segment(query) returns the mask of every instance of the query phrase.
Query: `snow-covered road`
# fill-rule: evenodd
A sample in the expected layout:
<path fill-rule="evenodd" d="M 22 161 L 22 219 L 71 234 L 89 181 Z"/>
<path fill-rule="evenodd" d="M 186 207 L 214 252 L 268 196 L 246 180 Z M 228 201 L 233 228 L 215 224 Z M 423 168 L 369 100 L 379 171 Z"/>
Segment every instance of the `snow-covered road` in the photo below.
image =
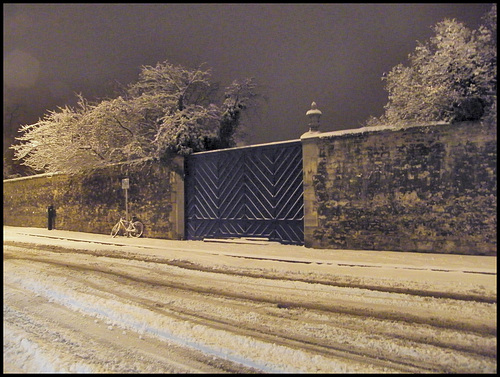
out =
<path fill-rule="evenodd" d="M 496 373 L 496 257 L 482 257 L 367 251 L 312 250 L 301 247 L 270 244 L 265 245 L 114 238 L 108 236 L 28 228 L 4 227 L 4 372 L 145 373 L 250 373 L 254 372 L 347 373 L 413 372 Z"/>

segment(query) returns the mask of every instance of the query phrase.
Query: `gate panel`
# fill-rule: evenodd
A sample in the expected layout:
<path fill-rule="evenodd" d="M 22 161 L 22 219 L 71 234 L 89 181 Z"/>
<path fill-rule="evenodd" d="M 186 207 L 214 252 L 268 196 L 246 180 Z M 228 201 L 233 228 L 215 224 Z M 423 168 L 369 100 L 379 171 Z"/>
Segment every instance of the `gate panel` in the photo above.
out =
<path fill-rule="evenodd" d="M 242 237 L 264 237 L 284 243 L 303 244 L 303 209 L 302 146 L 299 140 L 293 142 L 198 153 L 186 158 L 186 226 L 187 238 L 193 240 L 207 238 Z"/>
<path fill-rule="evenodd" d="M 246 234 L 246 225 L 244 221 L 245 212 L 245 195 L 244 180 L 245 178 L 244 165 L 245 154 L 240 151 L 222 151 L 217 153 L 220 162 L 219 169 L 220 181 L 219 193 L 220 191 L 218 207 L 219 229 L 211 235 L 206 235 L 206 237 L 212 236 L 217 238 L 230 237 L 240 234 Z"/>
<path fill-rule="evenodd" d="M 189 239 L 198 239 L 203 238 L 203 235 L 212 233 L 217 229 L 218 207 L 218 190 L 219 182 L 217 160 L 214 156 L 208 156 L 204 159 L 187 159 L 186 172 L 190 172 L 186 177 L 186 214 L 190 220 L 186 222 L 186 231 Z"/>

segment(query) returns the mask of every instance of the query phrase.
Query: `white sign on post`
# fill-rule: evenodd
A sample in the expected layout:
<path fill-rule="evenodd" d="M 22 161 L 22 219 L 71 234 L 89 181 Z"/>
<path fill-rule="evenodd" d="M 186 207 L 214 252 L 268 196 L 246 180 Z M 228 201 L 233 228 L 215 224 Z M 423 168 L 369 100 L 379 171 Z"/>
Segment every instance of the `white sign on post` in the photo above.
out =
<path fill-rule="evenodd" d="M 123 179 L 122 180 L 122 189 L 129 189 L 130 185 L 129 187 L 129 178 L 125 178 Z"/>

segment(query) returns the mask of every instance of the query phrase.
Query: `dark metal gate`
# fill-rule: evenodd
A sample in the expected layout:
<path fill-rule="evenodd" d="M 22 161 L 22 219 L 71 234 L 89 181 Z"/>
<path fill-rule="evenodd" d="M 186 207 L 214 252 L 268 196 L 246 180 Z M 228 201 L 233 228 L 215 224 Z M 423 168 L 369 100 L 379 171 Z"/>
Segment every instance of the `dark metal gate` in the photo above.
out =
<path fill-rule="evenodd" d="M 304 243 L 302 149 L 301 141 L 288 142 L 197 153 L 186 158 L 186 227 L 187 239 L 196 240 L 207 238 L 251 237 L 264 237 L 277 242 L 302 245 Z"/>

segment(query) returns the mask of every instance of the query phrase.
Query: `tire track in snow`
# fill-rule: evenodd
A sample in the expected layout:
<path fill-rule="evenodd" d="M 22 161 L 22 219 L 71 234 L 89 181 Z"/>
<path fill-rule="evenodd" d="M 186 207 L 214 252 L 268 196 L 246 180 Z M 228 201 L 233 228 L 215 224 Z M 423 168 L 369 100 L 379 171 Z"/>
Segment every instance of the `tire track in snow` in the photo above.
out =
<path fill-rule="evenodd" d="M 53 261 L 42 260 L 45 258 L 36 257 L 38 258 L 26 258 L 33 260 L 39 259 L 40 262 L 49 263 L 53 265 L 72 269 L 76 271 L 98 272 L 108 276 L 112 279 L 123 279 L 135 283 L 147 284 L 161 288 L 167 288 L 180 290 L 186 294 L 194 293 L 203 295 L 219 293 L 197 287 L 190 287 L 183 283 L 162 282 L 158 282 L 157 278 L 144 278 L 125 274 L 120 271 L 116 271 L 120 267 L 109 270 L 103 267 L 99 267 L 93 266 L 91 267 L 72 264 L 67 262 Z M 299 341 L 305 348 L 308 342 L 313 344 L 307 347 L 318 347 L 317 353 L 321 347 L 329 349 L 330 354 L 337 352 L 337 357 L 340 352 L 350 352 L 347 350 L 332 350 L 333 347 L 320 344 L 317 340 L 312 340 L 296 339 L 292 337 L 286 341 L 287 335 L 283 333 L 279 334 L 275 332 L 274 334 L 264 334 L 270 336 L 269 341 L 280 339 L 281 342 L 288 342 L 288 346 L 293 347 L 298 347 Z M 195 312 L 183 311 L 177 310 L 177 316 L 187 316 L 188 321 L 191 317 L 191 321 L 196 320 L 206 324 L 211 321 L 213 327 L 222 326 L 227 326 L 232 328 L 231 331 L 237 331 L 233 328 L 239 326 L 237 325 L 201 315 Z M 288 305 L 272 300 L 256 300 L 250 297 L 250 301 L 258 303 L 265 303 L 269 304 L 280 305 L 284 308 L 294 309 L 292 305 Z M 221 297 L 232 299 L 248 300 L 248 297 L 244 295 L 226 295 L 222 294 Z M 149 310 L 162 311 L 156 307 L 154 302 L 148 302 Z M 383 361 L 387 367 L 390 363 L 394 369 L 395 362 L 388 360 Z M 315 306 L 311 306 L 307 309 L 317 310 L 322 308 Z M 261 330 L 251 336 L 263 336 Z M 412 366 L 405 365 L 403 361 L 401 368 L 411 368 Z M 355 351 L 347 354 L 351 357 L 356 357 Z M 150 268 L 143 267 L 144 276 Z M 119 297 L 125 297 L 123 293 L 118 292 Z M 246 332 L 255 330 L 246 327 Z M 424 370 L 429 370 L 428 367 L 420 366 Z M 7 253 L 6 258 L 13 257 Z M 326 354 L 327 351 L 323 350 L 323 354 Z M 140 303 L 145 304 L 144 299 Z M 139 269 L 136 265 L 134 268 Z M 438 368 L 433 370 L 439 370 L 439 366 Z M 127 296 L 127 299 L 132 298 Z"/>
<path fill-rule="evenodd" d="M 113 270 L 108 267 L 94 266 L 85 266 L 67 261 L 52 260 L 48 262 L 46 257 L 21 257 L 4 252 L 4 258 L 30 259 L 75 269 L 100 272 L 118 276 L 135 282 L 161 286 L 169 288 L 193 291 L 204 294 L 215 294 L 236 299 L 247 300 L 257 303 L 267 303 L 279 305 L 285 308 L 300 308 L 363 317 L 367 316 L 383 320 L 408 322 L 461 331 L 468 331 L 486 335 L 496 335 L 496 323 L 491 325 L 466 322 L 461 318 L 440 318 L 423 314 L 415 313 L 410 310 L 402 311 L 402 307 L 396 312 L 393 307 L 385 305 L 377 308 L 373 303 L 365 304 L 342 300 L 337 300 L 335 305 L 304 301 L 278 300 L 270 296 L 264 297 L 261 292 L 230 291 L 212 286 L 199 285 L 195 286 L 185 282 L 160 280 L 156 278 L 152 279 L 147 276 L 148 267 L 144 269 L 145 273 L 140 276 L 131 276 L 117 269 Z M 270 279 L 288 282 L 302 282 L 307 284 L 322 285 L 333 287 L 351 289 L 352 287 L 344 287 L 313 281 L 304 282 L 299 279 Z M 243 276 L 229 271 L 217 273 L 228 276 Z M 187 270 L 213 273 L 204 269 L 197 269 L 192 266 Z M 254 279 L 266 279 L 265 277 L 245 276 Z M 119 257 L 121 261 L 134 260 L 129 258 Z M 396 298 L 399 292 L 383 292 L 387 293 L 393 293 Z M 353 287 L 363 290 L 372 291 L 371 289 Z M 434 300 L 438 300 L 442 297 L 430 297 Z M 64 249 L 67 254 L 70 249 Z M 180 267 L 176 263 L 174 267 Z M 110 258 L 116 259 L 114 255 Z M 161 263 L 168 265 L 170 263 Z M 53 250 L 45 250 L 51 252 Z"/>
<path fill-rule="evenodd" d="M 6 241 L 5 245 L 29 248 L 57 253 L 74 253 L 128 260 L 132 260 L 156 263 L 179 267 L 189 270 L 208 272 L 272 280 L 297 281 L 314 284 L 320 284 L 335 287 L 356 288 L 379 292 L 404 294 L 422 297 L 439 298 L 497 304 L 497 296 L 487 296 L 479 294 L 454 292 L 446 292 L 427 289 L 420 289 L 412 287 L 398 287 L 352 281 L 345 282 L 337 280 L 327 280 L 316 277 L 289 277 L 267 271 L 266 276 L 248 271 L 242 271 L 229 267 L 221 268 L 204 266 L 185 260 L 173 260 L 128 252 L 122 252 L 118 253 L 101 250 L 73 249 L 59 246 L 39 245 L 28 243 L 22 243 L 14 241 Z M 252 257 L 223 253 L 222 255 L 233 258 L 265 261 L 273 261 L 279 263 L 328 264 L 333 265 L 334 263 L 323 263 L 273 258 Z M 366 267 L 375 268 L 381 266 L 339 263 L 335 263 L 339 266 L 350 267 Z M 497 275 L 492 273 L 471 271 L 463 271 L 463 273 L 490 275 Z M 103 242 L 85 241 L 100 244 L 121 246 L 125 244 L 119 244 Z M 449 272 L 452 270 L 436 269 L 431 269 L 432 271 Z M 427 271 L 422 268 L 408 268 L 403 269 Z M 155 247 L 137 246 L 139 248 L 157 249 Z M 47 238 L 57 238 L 59 237 L 39 236 Z M 75 238 L 75 242 L 80 241 Z M 394 269 L 402 269 L 398 267 Z"/>
<path fill-rule="evenodd" d="M 4 307 L 4 321 L 7 325 L 9 341 L 19 340 L 24 346 L 25 359 L 30 362 L 19 372 L 30 373 L 42 372 L 47 373 L 61 372 L 66 373 L 141 373 L 145 372 L 156 373 L 215 373 L 219 372 L 240 373 L 256 373 L 256 370 L 236 365 L 225 360 L 193 351 L 187 352 L 185 348 L 177 346 L 172 343 L 167 344 L 145 334 L 131 337 L 117 327 L 109 325 L 109 321 L 92 319 L 96 317 L 81 316 L 70 308 L 49 301 L 54 299 L 50 297 L 48 302 L 42 295 L 37 295 L 35 299 L 30 298 L 29 292 L 7 283 L 4 287 L 10 297 L 9 304 Z M 53 357 L 54 351 L 57 351 L 57 358 Z M 50 343 L 50 348 L 43 344 Z"/>

